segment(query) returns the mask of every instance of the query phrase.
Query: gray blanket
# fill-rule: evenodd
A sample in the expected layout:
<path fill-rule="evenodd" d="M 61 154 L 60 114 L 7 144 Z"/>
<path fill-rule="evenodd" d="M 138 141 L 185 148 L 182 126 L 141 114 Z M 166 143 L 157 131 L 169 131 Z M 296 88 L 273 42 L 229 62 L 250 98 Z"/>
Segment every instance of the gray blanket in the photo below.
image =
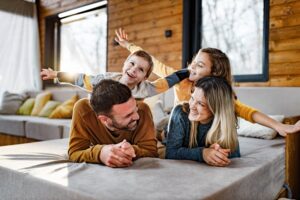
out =
<path fill-rule="evenodd" d="M 26 144 L 0 147 L 0 199 L 76 199 L 80 200 L 95 199 L 216 199 L 274 199 L 284 182 L 284 139 L 266 140 L 246 138 L 239 138 L 242 158 L 232 159 L 230 166 L 222 168 L 209 166 L 192 161 L 165 160 L 156 158 L 145 158 L 137 160 L 130 168 L 113 169 L 98 164 L 78 163 L 72 163 L 67 160 L 67 139 L 56 140 Z"/>

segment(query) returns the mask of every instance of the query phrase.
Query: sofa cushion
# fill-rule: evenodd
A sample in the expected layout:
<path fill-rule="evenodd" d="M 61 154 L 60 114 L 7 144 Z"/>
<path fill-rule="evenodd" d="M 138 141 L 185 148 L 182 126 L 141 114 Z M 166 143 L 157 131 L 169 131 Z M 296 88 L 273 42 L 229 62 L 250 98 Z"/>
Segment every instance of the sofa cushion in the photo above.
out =
<path fill-rule="evenodd" d="M 60 105 L 53 111 L 49 117 L 50 118 L 71 118 L 72 116 L 73 108 L 75 104 L 78 99 L 78 95 L 74 95 L 72 98 L 64 102 Z"/>
<path fill-rule="evenodd" d="M 51 113 L 55 110 L 55 108 L 61 104 L 61 102 L 55 101 L 48 101 L 46 104 L 39 113 L 38 116 L 43 117 L 49 117 Z"/>
<path fill-rule="evenodd" d="M 6 90 L 3 94 L 1 106 L 0 113 L 3 114 L 16 114 L 17 112 L 17 111 L 22 104 L 28 97 L 26 94 L 23 94 L 11 93 L 7 91 Z"/>
<path fill-rule="evenodd" d="M 63 127 L 67 122 L 68 124 L 70 120 L 56 119 L 51 119 L 40 117 L 33 117 L 27 121 L 25 125 L 25 127 L 26 137 L 35 139 L 39 140 L 43 140 L 58 139 L 62 138 L 63 128 Z"/>
<path fill-rule="evenodd" d="M 51 93 L 49 92 L 45 92 L 38 94 L 35 99 L 35 103 L 31 114 L 33 116 L 37 116 L 47 102 L 49 101 L 51 97 Z"/>
<path fill-rule="evenodd" d="M 25 123 L 26 119 L 22 116 L 14 115 L 0 115 L 0 132 L 3 133 L 4 133 L 17 136 L 25 136 Z"/>
<path fill-rule="evenodd" d="M 26 100 L 20 107 L 17 112 L 17 114 L 22 115 L 30 115 L 32 111 L 35 101 L 35 98 L 30 98 Z"/>

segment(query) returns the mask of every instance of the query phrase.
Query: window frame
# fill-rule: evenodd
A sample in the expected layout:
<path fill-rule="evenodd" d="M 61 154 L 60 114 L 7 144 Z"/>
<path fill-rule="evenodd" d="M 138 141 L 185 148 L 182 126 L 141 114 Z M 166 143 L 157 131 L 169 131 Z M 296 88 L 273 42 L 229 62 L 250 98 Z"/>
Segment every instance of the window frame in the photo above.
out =
<path fill-rule="evenodd" d="M 191 0 L 187 1 L 183 0 L 183 43 L 182 50 L 183 48 L 182 57 L 182 68 L 187 67 L 187 62 L 190 62 L 195 54 L 201 49 L 202 32 L 202 0 Z M 234 81 L 237 82 L 265 82 L 269 80 L 269 51 L 268 53 L 269 45 L 269 0 L 264 0 L 264 6 L 263 10 L 264 14 L 263 19 L 263 42 L 262 47 L 263 45 L 262 52 L 262 72 L 263 73 L 259 74 L 233 75 Z"/>

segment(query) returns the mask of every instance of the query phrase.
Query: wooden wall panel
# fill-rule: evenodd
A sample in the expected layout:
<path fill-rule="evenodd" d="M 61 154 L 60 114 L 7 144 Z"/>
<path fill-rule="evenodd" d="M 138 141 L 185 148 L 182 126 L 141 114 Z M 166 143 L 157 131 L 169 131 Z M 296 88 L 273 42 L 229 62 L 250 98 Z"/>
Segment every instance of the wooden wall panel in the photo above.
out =
<path fill-rule="evenodd" d="M 293 27 L 286 27 L 275 29 L 271 29 L 269 35 L 269 41 L 271 42 L 275 42 L 286 39 L 297 39 L 299 37 L 300 33 L 300 26 L 295 26 Z"/>
<path fill-rule="evenodd" d="M 295 62 L 291 63 L 285 62 L 287 63 L 272 63 L 270 64 L 270 68 L 269 72 L 270 76 L 276 75 L 278 76 L 283 75 L 281 76 L 292 75 L 300 75 L 300 62 Z"/>
<path fill-rule="evenodd" d="M 288 2 L 284 2 L 278 5 L 274 4 L 271 3 L 270 10 L 270 18 L 286 16 L 288 16 L 292 14 L 300 14 L 300 1 L 299 1 L 293 0 L 295 1 L 290 1 L 290 4 L 283 4 Z"/>
<path fill-rule="evenodd" d="M 286 3 L 295 2 L 299 0 L 270 0 L 270 5 L 273 6 L 282 4 Z"/>

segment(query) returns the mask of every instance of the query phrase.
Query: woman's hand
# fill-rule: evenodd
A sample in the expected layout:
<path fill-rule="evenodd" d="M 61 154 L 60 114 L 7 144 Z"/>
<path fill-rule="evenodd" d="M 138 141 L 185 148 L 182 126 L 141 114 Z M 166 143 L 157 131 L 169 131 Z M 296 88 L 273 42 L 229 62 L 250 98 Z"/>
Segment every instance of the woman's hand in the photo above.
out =
<path fill-rule="evenodd" d="M 213 143 L 215 144 L 210 145 L 210 148 L 212 148 L 222 153 L 227 157 L 229 157 L 230 149 L 225 149 L 221 148 L 221 146 L 217 143 Z"/>
<path fill-rule="evenodd" d="M 230 164 L 230 159 L 228 159 L 228 154 L 229 156 L 230 149 L 222 149 L 219 144 L 215 143 L 208 148 L 203 149 L 203 158 L 206 163 L 213 166 L 217 166 L 222 167 L 226 166 Z"/>
<path fill-rule="evenodd" d="M 54 71 L 50 68 L 46 69 L 42 69 L 42 70 L 40 74 L 42 78 L 42 80 L 47 80 L 57 78 L 57 71 Z"/>
<path fill-rule="evenodd" d="M 117 29 L 119 30 L 115 30 L 116 38 L 115 36 L 115 41 L 118 42 L 119 45 L 125 48 L 127 48 L 129 44 L 128 37 L 127 33 L 121 28 Z"/>

